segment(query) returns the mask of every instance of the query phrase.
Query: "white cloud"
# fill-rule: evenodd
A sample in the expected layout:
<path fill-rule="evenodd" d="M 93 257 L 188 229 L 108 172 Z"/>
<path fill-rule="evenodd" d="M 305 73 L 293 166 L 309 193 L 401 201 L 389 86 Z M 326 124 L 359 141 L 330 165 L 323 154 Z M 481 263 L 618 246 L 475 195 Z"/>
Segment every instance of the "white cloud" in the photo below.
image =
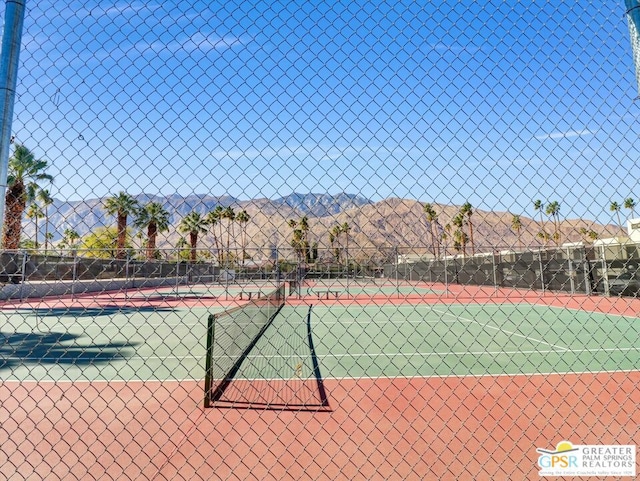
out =
<path fill-rule="evenodd" d="M 577 131 L 555 132 L 547 134 L 536 135 L 535 138 L 539 140 L 553 139 L 570 138 L 583 136 L 594 135 L 595 132 L 588 129 L 582 129 L 584 130 Z"/>

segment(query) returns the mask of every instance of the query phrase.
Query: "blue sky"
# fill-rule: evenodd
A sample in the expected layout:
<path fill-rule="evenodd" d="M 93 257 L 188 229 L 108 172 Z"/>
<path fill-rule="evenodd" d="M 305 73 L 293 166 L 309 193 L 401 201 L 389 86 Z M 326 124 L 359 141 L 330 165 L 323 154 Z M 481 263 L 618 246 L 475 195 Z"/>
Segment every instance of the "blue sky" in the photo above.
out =
<path fill-rule="evenodd" d="M 205 193 L 243 198 L 284 196 L 292 192 L 348 192 L 379 200 L 390 196 L 448 204 L 469 201 L 478 208 L 533 215 L 532 199 L 561 201 L 561 215 L 612 221 L 609 203 L 633 196 L 640 205 L 638 181 L 638 101 L 623 1 L 554 2 L 420 2 L 405 0 L 367 2 L 350 0 L 342 2 L 295 1 L 241 2 L 29 2 L 24 32 L 14 126 L 17 139 L 51 162 L 56 181 L 51 190 L 55 198 L 75 200 L 126 191 L 134 194 Z"/>

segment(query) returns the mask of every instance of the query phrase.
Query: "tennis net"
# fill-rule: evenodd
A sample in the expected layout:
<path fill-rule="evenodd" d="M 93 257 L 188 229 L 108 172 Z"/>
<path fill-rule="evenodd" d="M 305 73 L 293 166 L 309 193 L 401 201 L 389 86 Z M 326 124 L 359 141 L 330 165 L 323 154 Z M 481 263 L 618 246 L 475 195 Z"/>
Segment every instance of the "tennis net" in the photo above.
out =
<path fill-rule="evenodd" d="M 285 302 L 285 285 L 283 284 L 274 291 L 266 295 L 251 299 L 245 305 L 217 314 L 213 314 L 208 316 L 205 385 L 205 407 L 210 407 L 212 403 L 219 399 L 239 369 L 243 361 L 273 320 Z"/>
<path fill-rule="evenodd" d="M 216 407 L 224 408 L 284 410 L 297 411 L 324 411 L 331 410 L 320 371 L 320 365 L 314 348 L 311 321 L 311 305 L 285 306 L 279 313 L 244 360 L 235 377 L 215 403 Z"/>

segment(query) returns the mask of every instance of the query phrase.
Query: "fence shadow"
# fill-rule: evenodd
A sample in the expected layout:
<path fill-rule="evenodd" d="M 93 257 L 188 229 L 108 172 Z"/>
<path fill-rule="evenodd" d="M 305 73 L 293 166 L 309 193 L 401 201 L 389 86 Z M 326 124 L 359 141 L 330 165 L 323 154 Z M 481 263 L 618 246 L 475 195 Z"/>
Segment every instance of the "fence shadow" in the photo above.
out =
<path fill-rule="evenodd" d="M 98 307 L 77 307 L 29 308 L 18 308 L 14 310 L 17 312 L 32 313 L 39 317 L 60 317 L 64 316 L 80 318 L 93 318 L 101 316 L 125 315 L 127 314 L 146 313 L 172 312 L 176 309 L 168 308 L 163 308 L 151 306 L 133 306 L 109 305 L 111 304 Z"/>
<path fill-rule="evenodd" d="M 82 345 L 72 344 L 84 336 L 64 332 L 60 333 L 53 332 L 43 333 L 29 332 L 31 333 L 0 332 L 0 371 L 13 369 L 18 366 L 27 364 L 36 365 L 41 364 L 85 366 L 91 365 L 106 364 L 118 360 L 123 360 L 130 356 L 129 349 L 134 347 L 136 343 L 123 343 L 117 342 Z"/>

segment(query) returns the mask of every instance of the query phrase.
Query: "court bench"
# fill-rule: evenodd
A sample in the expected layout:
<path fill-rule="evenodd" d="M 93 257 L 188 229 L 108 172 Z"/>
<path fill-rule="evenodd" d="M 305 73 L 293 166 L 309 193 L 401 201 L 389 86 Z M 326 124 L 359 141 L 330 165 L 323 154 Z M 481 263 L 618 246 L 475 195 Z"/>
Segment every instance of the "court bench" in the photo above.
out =
<path fill-rule="evenodd" d="M 323 298 L 328 300 L 332 295 L 335 299 L 338 299 L 340 292 L 341 291 L 335 290 L 323 290 L 321 291 L 316 291 L 312 292 L 317 296 L 318 300 Z"/>
<path fill-rule="evenodd" d="M 246 298 L 246 299 L 251 301 L 252 297 L 260 298 L 261 294 L 261 291 L 241 291 L 239 294 L 239 299 L 242 300 Z"/>

